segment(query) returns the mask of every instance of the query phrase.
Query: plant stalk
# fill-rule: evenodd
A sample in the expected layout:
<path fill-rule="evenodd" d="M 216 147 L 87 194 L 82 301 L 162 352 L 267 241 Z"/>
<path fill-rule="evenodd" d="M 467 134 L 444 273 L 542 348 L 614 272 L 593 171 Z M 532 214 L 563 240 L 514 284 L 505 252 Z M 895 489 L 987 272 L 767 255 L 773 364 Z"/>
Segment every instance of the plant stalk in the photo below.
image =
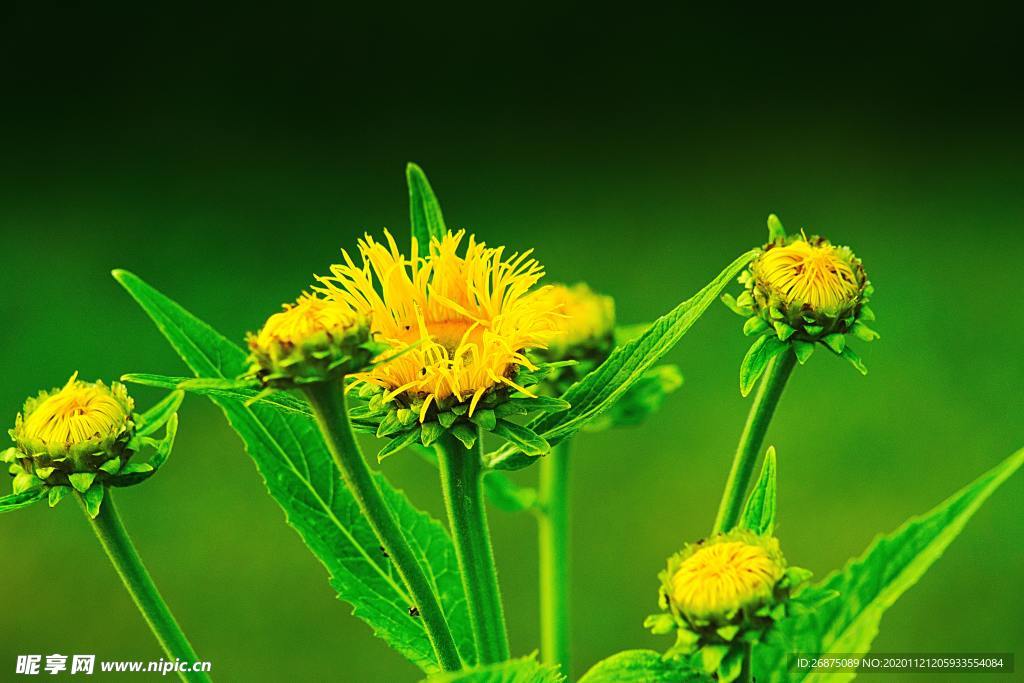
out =
<path fill-rule="evenodd" d="M 752 662 L 752 650 L 753 644 L 748 642 L 744 647 L 743 663 L 740 675 L 736 683 L 750 683 L 754 680 Z"/>
<path fill-rule="evenodd" d="M 111 489 L 107 487 L 98 515 L 93 519 L 85 512 L 96 535 L 127 590 L 169 659 L 193 663 L 199 661 L 198 656 L 173 616 L 145 567 L 115 507 Z M 178 673 L 183 681 L 208 682 L 212 680 L 206 672 L 182 672 Z M 84 511 L 86 507 L 81 496 L 76 496 L 80 500 Z"/>
<path fill-rule="evenodd" d="M 484 664 L 501 662 L 509 659 L 509 645 L 497 574 L 486 516 L 482 487 L 482 438 L 478 431 L 475 448 L 467 448 L 451 434 L 446 434 L 437 443 L 441 485 L 463 583 L 467 598 L 471 623 L 475 634 L 478 662 Z"/>
<path fill-rule="evenodd" d="M 727 532 L 735 526 L 739 518 L 754 469 L 770 422 L 788 379 L 797 361 L 795 353 L 789 347 L 773 358 L 765 372 L 753 402 L 737 448 L 716 518 L 713 533 Z"/>
<path fill-rule="evenodd" d="M 356 499 L 362 513 L 369 521 L 386 553 L 408 590 L 414 607 L 418 610 L 440 666 L 443 670 L 452 671 L 462 669 L 462 662 L 443 611 L 433 589 L 402 531 L 384 500 L 353 434 L 348 416 L 342 383 L 324 382 L 305 385 L 304 391 L 313 411 L 323 436 L 346 485 Z"/>
<path fill-rule="evenodd" d="M 550 453 L 540 459 L 538 523 L 540 599 L 541 656 L 544 663 L 557 666 L 565 676 L 570 677 L 569 570 L 569 467 L 570 443 L 567 438 L 555 446 Z"/>

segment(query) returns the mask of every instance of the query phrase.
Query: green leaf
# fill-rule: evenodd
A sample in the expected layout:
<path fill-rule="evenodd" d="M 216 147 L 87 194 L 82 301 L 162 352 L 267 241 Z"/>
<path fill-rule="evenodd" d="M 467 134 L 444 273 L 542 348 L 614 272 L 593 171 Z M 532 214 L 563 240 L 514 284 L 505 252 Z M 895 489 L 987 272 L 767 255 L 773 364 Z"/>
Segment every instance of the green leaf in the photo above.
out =
<path fill-rule="evenodd" d="M 312 415 L 307 403 L 298 397 L 282 391 L 267 393 L 250 387 L 245 388 L 234 382 L 215 383 L 211 382 L 198 382 L 193 378 L 169 376 L 145 373 L 131 373 L 121 376 L 123 382 L 173 390 L 180 389 L 188 393 L 210 397 L 218 397 L 274 407 L 308 416 Z"/>
<path fill-rule="evenodd" d="M 813 353 L 815 346 L 814 342 L 809 342 L 798 340 L 794 340 L 792 344 L 794 352 L 800 365 L 804 365 Z"/>
<path fill-rule="evenodd" d="M 786 237 L 786 232 L 784 227 L 779 218 L 773 213 L 768 216 L 767 223 L 769 234 L 769 241 L 773 241 L 777 239 Z"/>
<path fill-rule="evenodd" d="M 93 472 L 89 472 L 85 473 L 78 473 L 70 474 L 68 478 L 73 488 L 80 493 L 85 493 L 91 486 L 97 475 Z"/>
<path fill-rule="evenodd" d="M 45 487 L 38 487 L 22 492 L 0 497 L 0 513 L 9 512 L 29 506 L 47 496 L 47 491 Z"/>
<path fill-rule="evenodd" d="M 846 346 L 840 354 L 863 375 L 867 375 L 868 371 L 862 360 L 850 347 Z"/>
<path fill-rule="evenodd" d="M 99 512 L 104 497 L 105 487 L 98 484 L 89 489 L 83 496 L 85 507 L 90 518 L 95 519 Z"/>
<path fill-rule="evenodd" d="M 820 341 L 836 354 L 842 354 L 846 344 L 846 339 L 844 334 L 840 333 L 835 333 L 824 336 Z"/>
<path fill-rule="evenodd" d="M 769 447 L 765 456 L 764 462 L 760 476 L 748 498 L 741 516 L 739 526 L 760 535 L 769 535 L 773 533 L 776 514 L 776 453 L 774 447 Z"/>
<path fill-rule="evenodd" d="M 711 679 L 691 669 L 682 662 L 674 659 L 664 659 L 661 654 L 650 650 L 626 650 L 596 663 L 577 683 L 683 683 L 703 681 L 710 681 Z"/>
<path fill-rule="evenodd" d="M 547 454 L 550 450 L 550 446 L 546 440 L 530 428 L 505 420 L 499 420 L 492 431 L 514 445 L 528 456 L 538 456 Z"/>
<path fill-rule="evenodd" d="M 677 365 L 666 364 L 652 368 L 635 384 L 605 413 L 587 424 L 584 429 L 589 432 L 601 431 L 613 427 L 640 425 L 651 415 L 658 411 L 668 396 L 682 386 L 684 379 Z"/>
<path fill-rule="evenodd" d="M 766 335 L 756 339 L 748 350 L 740 366 L 740 388 L 742 396 L 747 397 L 758 380 L 775 356 L 787 349 L 789 345 L 773 335 Z"/>
<path fill-rule="evenodd" d="M 156 432 L 176 414 L 184 397 L 184 391 L 173 391 L 147 411 L 136 417 L 136 436 L 149 436 Z"/>
<path fill-rule="evenodd" d="M 918 581 L 960 533 L 973 515 L 995 490 L 1024 464 L 1023 448 L 925 514 L 912 518 L 891 534 L 878 537 L 864 553 L 846 566 L 800 594 L 801 599 L 821 599 L 822 603 L 813 611 L 789 617 L 777 625 L 774 640 L 755 648 L 756 670 L 764 673 L 764 680 L 780 681 L 803 680 L 798 673 L 786 674 L 788 657 L 794 652 L 820 655 L 869 652 L 884 612 Z M 825 674 L 811 673 L 805 681 L 849 681 L 854 674 Z M 1002 576 L 1007 582 L 1007 591 L 1015 587 L 1009 577 Z M 826 600 L 829 594 L 838 593 L 838 598 Z"/>
<path fill-rule="evenodd" d="M 561 397 L 572 405 L 569 410 L 558 414 L 539 416 L 527 425 L 552 445 L 570 436 L 611 408 L 629 389 L 643 378 L 648 370 L 675 346 L 738 273 L 758 252 L 753 250 L 744 254 L 734 261 L 698 293 L 655 321 L 637 338 L 614 349 L 608 359 L 571 388 Z M 533 460 L 514 445 L 510 444 L 487 456 L 487 462 L 492 469 L 517 469 L 529 465 Z"/>
<path fill-rule="evenodd" d="M 459 671 L 438 673 L 427 678 L 425 683 L 561 683 L 566 680 L 554 667 L 540 664 L 536 659 L 534 655 L 498 663 L 470 668 Z"/>
<path fill-rule="evenodd" d="M 178 424 L 178 418 L 176 413 L 172 413 L 165 423 L 165 430 L 164 437 L 159 441 L 155 442 L 151 439 L 146 439 L 147 443 L 154 445 L 156 452 L 147 462 L 129 462 L 108 482 L 112 485 L 118 487 L 132 486 L 140 483 L 151 477 L 166 463 L 174 446 Z"/>
<path fill-rule="evenodd" d="M 378 462 L 382 461 L 389 456 L 420 440 L 420 434 L 418 429 L 412 429 L 394 438 L 390 441 L 379 451 L 377 456 Z"/>
<path fill-rule="evenodd" d="M 327 569 L 338 595 L 354 607 L 354 613 L 372 627 L 376 633 L 427 673 L 438 669 L 422 621 L 408 614 L 412 602 L 387 559 L 379 551 L 379 541 L 343 482 L 311 416 L 287 408 L 262 402 L 246 405 L 244 401 L 212 393 L 209 398 L 223 410 L 230 424 L 241 437 L 273 497 L 306 544 Z M 413 506 L 403 493 L 394 489 L 380 473 L 376 480 L 441 601 L 463 660 L 475 662 L 474 645 L 453 546 L 443 526 Z M 246 352 L 129 272 L 115 271 L 115 277 L 142 307 L 189 367 L 199 376 L 217 378 L 234 378 L 246 370 Z"/>
<path fill-rule="evenodd" d="M 412 232 L 418 243 L 421 255 L 426 254 L 431 242 L 431 238 L 442 239 L 446 232 L 445 224 L 439 203 L 423 170 L 413 162 L 407 164 L 406 172 L 410 204 L 410 216 Z"/>
<path fill-rule="evenodd" d="M 470 420 L 475 424 L 485 431 L 491 431 L 496 428 L 497 418 L 493 409 L 477 409 L 471 417 Z"/>

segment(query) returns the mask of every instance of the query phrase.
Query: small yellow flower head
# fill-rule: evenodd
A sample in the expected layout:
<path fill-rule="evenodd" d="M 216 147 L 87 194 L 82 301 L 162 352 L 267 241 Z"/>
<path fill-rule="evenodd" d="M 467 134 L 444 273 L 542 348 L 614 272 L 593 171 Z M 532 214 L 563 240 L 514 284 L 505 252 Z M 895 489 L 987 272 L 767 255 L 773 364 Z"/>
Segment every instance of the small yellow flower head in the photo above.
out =
<path fill-rule="evenodd" d="M 574 361 L 573 365 L 554 368 L 545 381 L 545 387 L 555 395 L 561 395 L 569 387 L 606 360 L 614 347 L 615 308 L 613 299 L 608 296 L 597 294 L 585 282 L 572 285 L 555 284 L 538 291 L 533 296 L 552 307 L 557 313 L 552 319 L 553 333 L 546 349 L 535 351 L 534 356 L 544 362 Z"/>
<path fill-rule="evenodd" d="M 782 578 L 785 568 L 777 542 L 773 539 L 766 541 L 756 537 L 738 536 L 733 539 L 721 538 L 698 548 L 680 562 L 671 577 L 669 599 L 675 608 L 692 619 L 717 619 L 732 614 L 741 609 L 761 606 L 772 597 L 775 585 Z"/>
<path fill-rule="evenodd" d="M 400 251 L 393 237 L 385 231 L 386 245 L 367 235 L 358 244 L 361 265 L 343 251 L 344 263 L 331 267 L 331 275 L 319 278 L 326 296 L 368 317 L 374 337 L 387 347 L 371 370 L 355 375 L 357 381 L 382 388 L 385 404 L 397 399 L 404 408 L 412 408 L 423 423 L 430 409 L 468 401 L 470 415 L 485 394 L 502 389 L 526 391 L 515 379 L 520 368 L 535 369 L 525 351 L 543 347 L 553 334 L 555 304 L 529 295 L 543 275 L 543 267 L 526 252 L 506 255 L 504 247 L 491 248 L 460 231 L 432 240 L 425 254 L 414 237 L 408 257 Z"/>
<path fill-rule="evenodd" d="M 270 316 L 259 332 L 247 337 L 253 373 L 268 385 L 285 388 L 300 384 L 327 380 L 352 372 L 363 370 L 370 362 L 371 353 L 368 349 L 369 333 L 367 318 L 340 301 L 304 294 L 293 304 L 286 304 L 282 311 Z"/>
<path fill-rule="evenodd" d="M 132 413 L 134 405 L 123 384 L 115 382 L 108 386 L 99 381 L 93 383 L 80 381 L 75 373 L 62 388 L 42 392 L 25 402 L 23 412 L 18 414 L 14 428 L 8 432 L 16 445 L 0 453 L 0 460 L 8 464 L 15 494 L 46 486 L 51 490 L 51 506 L 73 488 L 84 494 L 91 514 L 97 512 L 103 493 L 103 485 L 99 484 L 91 491 L 93 481 L 107 482 L 113 475 L 120 473 L 134 451 L 135 422 Z"/>

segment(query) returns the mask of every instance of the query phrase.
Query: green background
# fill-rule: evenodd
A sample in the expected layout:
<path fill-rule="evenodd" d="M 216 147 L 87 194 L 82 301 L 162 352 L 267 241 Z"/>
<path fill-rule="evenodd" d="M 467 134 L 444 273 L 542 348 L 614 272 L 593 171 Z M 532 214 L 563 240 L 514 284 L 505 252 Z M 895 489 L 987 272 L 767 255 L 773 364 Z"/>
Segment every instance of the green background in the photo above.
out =
<path fill-rule="evenodd" d="M 185 367 L 108 273 L 113 266 L 133 270 L 235 340 L 304 287 L 364 231 L 408 234 L 404 163 L 415 159 L 429 173 L 450 225 L 517 249 L 534 247 L 553 280 L 581 280 L 615 296 L 622 323 L 649 321 L 697 290 L 737 254 L 764 240 L 767 213 L 854 247 L 875 283 L 878 343 L 855 345 L 871 370 L 866 378 L 823 352 L 795 373 L 767 439 L 780 449 L 779 534 L 788 559 L 823 576 L 914 513 L 921 513 L 1024 444 L 1024 287 L 1024 174 L 1014 18 L 998 13 L 941 16 L 904 9 L 829 16 L 740 17 L 726 10 L 637 11 L 629 15 L 522 6 L 493 16 L 454 11 L 427 19 L 419 6 L 379 16 L 353 12 L 168 14 L 134 8 L 6 12 L 2 61 L 8 73 L 0 171 L 0 227 L 3 249 L 0 410 L 11 425 L 25 395 L 63 383 L 76 369 L 88 380 L 137 371 L 177 374 Z M 220 681 L 416 680 L 416 672 L 335 599 L 322 569 L 286 524 L 233 433 L 213 405 L 192 397 L 184 405 L 177 449 L 160 477 L 120 495 L 119 505 L 148 565 L 190 637 Z M 671 355 L 687 379 L 656 420 L 642 427 L 578 439 L 573 476 L 573 639 L 576 673 L 621 648 L 667 646 L 640 626 L 656 605 L 656 575 L 668 554 L 708 531 L 748 404 L 738 393 L 738 365 L 746 346 L 739 317 L 715 305 Z M 16 654 L 95 653 L 101 659 L 157 659 L 161 654 L 73 504 L 50 511 L 43 505 L 0 517 L 0 564 L 5 586 L 0 624 L 0 679 L 12 678 Z M 941 562 L 884 617 L 876 652 L 1024 652 L 1022 477 L 1017 476 L 983 508 Z M 494 511 L 491 516 L 514 653 L 526 654 L 538 645 L 534 520 Z M 435 474 L 415 457 L 395 457 L 382 468 L 423 508 L 442 514 Z M 142 408 L 160 393 L 135 389 Z"/>

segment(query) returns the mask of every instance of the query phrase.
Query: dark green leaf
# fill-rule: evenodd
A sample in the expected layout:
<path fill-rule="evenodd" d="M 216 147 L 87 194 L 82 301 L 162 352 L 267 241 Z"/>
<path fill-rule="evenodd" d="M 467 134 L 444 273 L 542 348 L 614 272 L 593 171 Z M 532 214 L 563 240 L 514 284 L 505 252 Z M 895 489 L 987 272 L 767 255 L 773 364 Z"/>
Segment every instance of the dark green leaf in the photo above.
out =
<path fill-rule="evenodd" d="M 211 393 L 209 398 L 221 408 L 246 445 L 271 494 L 284 511 L 287 520 L 330 573 L 332 586 L 354 607 L 354 613 L 369 624 L 379 636 L 425 671 L 435 671 L 436 661 L 421 620 L 408 614 L 412 601 L 379 549 L 379 542 L 343 483 L 312 418 L 308 414 L 260 401 L 250 406 L 237 399 Z M 376 481 L 438 595 L 464 660 L 475 661 L 472 634 L 452 542 L 441 524 L 419 511 L 379 473 Z M 215 378 L 235 378 L 246 370 L 246 352 L 135 276 L 123 271 L 115 271 L 115 277 L 142 307 L 186 363 L 197 375 Z"/>
<path fill-rule="evenodd" d="M 740 385 L 741 393 L 745 398 L 750 392 L 773 358 L 787 348 L 788 344 L 779 340 L 775 335 L 766 335 L 756 339 L 749 349 L 740 366 Z"/>
<path fill-rule="evenodd" d="M 504 420 L 499 420 L 492 431 L 511 443 L 528 456 L 537 456 L 547 454 L 550 450 L 550 446 L 546 440 L 531 429 L 515 423 Z"/>
<path fill-rule="evenodd" d="M 741 516 L 739 526 L 760 535 L 772 535 L 774 528 L 776 513 L 776 453 L 774 447 L 769 447 L 765 456 L 764 462 L 760 476 L 748 498 Z"/>
<path fill-rule="evenodd" d="M 627 650 L 616 654 L 595 664 L 577 683 L 692 683 L 710 681 L 711 679 L 691 669 L 679 660 L 665 659 L 659 653 L 649 650 Z"/>
<path fill-rule="evenodd" d="M 562 683 L 565 679 L 555 668 L 538 663 L 534 655 L 499 663 L 471 668 L 460 671 L 439 673 L 431 676 L 424 683 Z"/>
<path fill-rule="evenodd" d="M 570 410 L 554 415 L 544 415 L 530 422 L 528 426 L 553 445 L 574 434 L 589 422 L 608 410 L 666 354 L 674 347 L 745 265 L 756 255 L 757 251 L 750 251 L 738 258 L 698 293 L 657 320 L 636 339 L 616 348 L 605 362 L 570 388 L 562 398 L 571 404 Z M 508 445 L 487 456 L 488 465 L 494 469 L 518 469 L 528 465 L 533 461 L 514 445 Z"/>
<path fill-rule="evenodd" d="M 9 512 L 26 507 L 38 501 L 47 496 L 47 490 L 43 487 L 38 487 L 23 492 L 0 497 L 0 513 Z"/>
<path fill-rule="evenodd" d="M 810 674 L 805 679 L 796 673 L 787 674 L 787 659 L 793 652 L 820 655 L 869 652 L 884 612 L 918 581 L 960 533 L 973 515 L 995 490 L 1024 464 L 1024 448 L 925 514 L 912 518 L 890 535 L 878 537 L 863 554 L 800 595 L 807 600 L 821 600 L 816 610 L 789 617 L 777 625 L 774 640 L 755 648 L 756 669 L 763 673 L 757 680 L 788 681 L 845 681 L 853 678 L 853 674 Z M 991 574 L 990 581 L 1006 581 L 1005 591 L 1015 590 L 1016 583 L 1006 574 Z M 829 601 L 829 595 L 840 596 Z"/>
<path fill-rule="evenodd" d="M 407 166 L 406 172 L 410 204 L 410 216 L 412 232 L 418 243 L 421 255 L 425 254 L 429 248 L 432 238 L 440 240 L 445 235 L 446 229 L 443 217 L 439 203 L 424 172 L 418 165 L 410 162 Z"/>

